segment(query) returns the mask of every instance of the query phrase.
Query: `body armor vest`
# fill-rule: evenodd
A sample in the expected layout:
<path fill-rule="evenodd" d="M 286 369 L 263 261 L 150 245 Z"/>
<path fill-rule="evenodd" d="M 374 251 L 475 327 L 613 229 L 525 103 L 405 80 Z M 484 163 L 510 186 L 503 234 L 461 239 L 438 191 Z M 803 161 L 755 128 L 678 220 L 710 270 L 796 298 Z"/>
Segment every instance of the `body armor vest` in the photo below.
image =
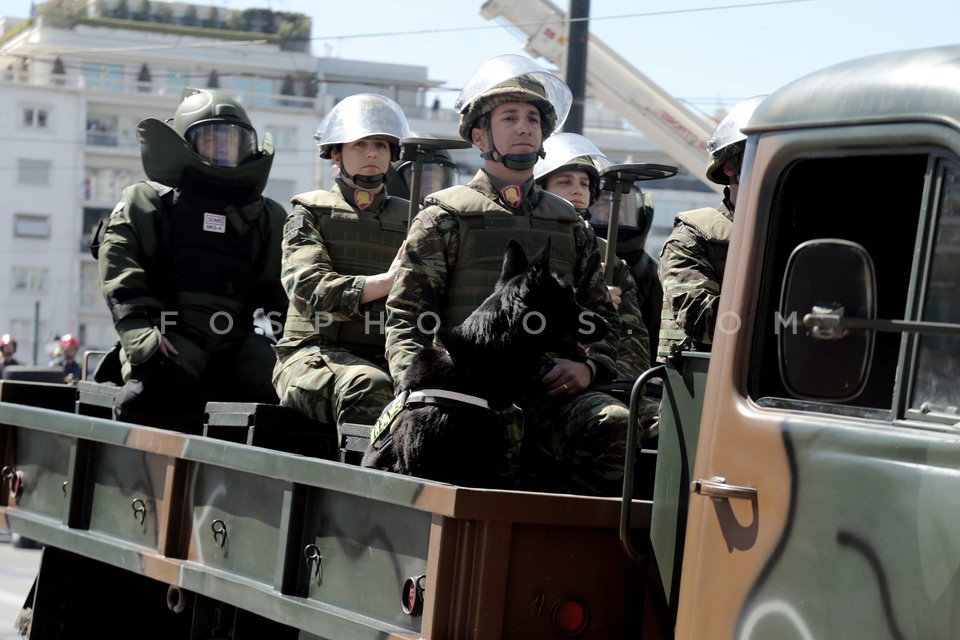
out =
<path fill-rule="evenodd" d="M 407 235 L 408 201 L 392 197 L 380 213 L 358 212 L 339 196 L 328 191 L 321 190 L 295 196 L 292 201 L 294 205 L 306 209 L 315 216 L 327 250 L 331 257 L 333 271 L 347 275 L 373 275 L 386 272 Z M 382 358 L 385 344 L 384 330 L 386 317 L 384 297 L 362 306 L 364 319 L 337 321 L 322 317 L 317 318 L 305 317 L 291 304 L 288 308 L 284 337 L 298 339 L 318 335 L 328 342 L 334 343 L 361 354 L 370 353 Z"/>
<path fill-rule="evenodd" d="M 530 259 L 545 246 L 547 239 L 551 238 L 550 269 L 573 284 L 573 268 L 576 258 L 576 244 L 574 229 L 583 223 L 575 211 L 565 200 L 543 191 L 538 204 L 529 214 L 513 213 L 476 190 L 464 185 L 458 185 L 433 194 L 426 199 L 426 205 L 436 205 L 455 215 L 459 222 L 459 248 L 454 269 L 449 273 L 446 291 L 446 302 L 441 313 L 442 327 L 453 327 L 460 323 L 491 294 L 500 275 L 507 243 L 512 238 L 520 242 Z"/>

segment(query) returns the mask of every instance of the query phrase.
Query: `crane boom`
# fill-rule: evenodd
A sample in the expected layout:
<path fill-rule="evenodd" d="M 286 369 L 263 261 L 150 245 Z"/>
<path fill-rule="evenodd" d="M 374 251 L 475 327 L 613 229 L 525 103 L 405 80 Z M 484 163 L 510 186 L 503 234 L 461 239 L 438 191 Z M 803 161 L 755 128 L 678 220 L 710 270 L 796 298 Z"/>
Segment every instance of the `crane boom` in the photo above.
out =
<path fill-rule="evenodd" d="M 605 105 L 618 113 L 674 158 L 676 162 L 698 177 L 710 188 L 719 192 L 720 187 L 706 179 L 704 172 L 708 157 L 704 141 L 712 134 L 710 124 L 684 106 L 600 40 L 591 36 L 588 43 L 587 84 L 594 95 Z M 566 14 L 548 0 L 486 0 L 480 10 L 480 15 L 489 20 L 501 18 L 512 26 L 519 39 L 526 39 L 524 49 L 533 56 L 544 58 L 562 69 L 565 65 L 567 24 Z"/>

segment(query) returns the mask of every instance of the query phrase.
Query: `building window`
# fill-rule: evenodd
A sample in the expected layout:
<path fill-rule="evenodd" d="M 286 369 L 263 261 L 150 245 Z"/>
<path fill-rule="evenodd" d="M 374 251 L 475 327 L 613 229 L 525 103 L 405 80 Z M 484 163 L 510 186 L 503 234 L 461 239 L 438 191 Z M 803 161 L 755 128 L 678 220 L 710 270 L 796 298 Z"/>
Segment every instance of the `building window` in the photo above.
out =
<path fill-rule="evenodd" d="M 51 232 L 50 217 L 46 215 L 28 214 L 15 214 L 14 221 L 14 236 L 16 237 L 49 238 Z"/>
<path fill-rule="evenodd" d="M 87 309 L 97 308 L 101 308 L 104 303 L 104 299 L 101 288 L 98 263 L 93 261 L 81 262 L 80 287 L 80 306 Z"/>
<path fill-rule="evenodd" d="M 44 292 L 48 269 L 41 267 L 13 267 L 13 290 L 23 292 Z"/>
<path fill-rule="evenodd" d="M 187 72 L 175 69 L 168 69 L 167 71 L 165 87 L 167 95 L 176 95 L 188 86 L 188 82 L 189 76 Z"/>
<path fill-rule="evenodd" d="M 118 146 L 118 116 L 94 114 L 92 113 L 87 116 L 87 125 L 86 142 L 90 145 L 115 147 Z"/>
<path fill-rule="evenodd" d="M 277 126 L 272 126 L 268 125 L 266 131 L 271 133 L 275 149 L 294 150 L 297 146 L 294 141 L 296 132 L 296 128 Z"/>
<path fill-rule="evenodd" d="M 115 92 L 123 92 L 123 65 L 83 63 L 82 67 L 82 74 L 84 86 L 88 89 Z"/>
<path fill-rule="evenodd" d="M 22 113 L 22 126 L 29 128 L 44 129 L 48 128 L 49 121 L 48 114 L 48 110 L 44 108 L 28 106 L 23 108 Z"/>
<path fill-rule="evenodd" d="M 44 185 L 49 184 L 51 167 L 51 162 L 40 160 L 18 159 L 18 182 L 21 184 L 29 184 Z"/>

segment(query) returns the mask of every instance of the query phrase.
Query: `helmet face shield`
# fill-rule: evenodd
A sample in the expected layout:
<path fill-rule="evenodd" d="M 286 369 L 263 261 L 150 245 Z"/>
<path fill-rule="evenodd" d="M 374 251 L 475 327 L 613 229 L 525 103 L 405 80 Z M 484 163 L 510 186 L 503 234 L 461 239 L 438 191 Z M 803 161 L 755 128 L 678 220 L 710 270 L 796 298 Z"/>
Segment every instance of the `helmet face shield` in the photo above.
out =
<path fill-rule="evenodd" d="M 642 204 L 638 199 L 639 193 L 635 188 L 631 188 L 630 193 L 620 194 L 618 224 L 618 228 L 640 228 L 639 209 Z M 590 223 L 595 226 L 609 227 L 613 202 L 613 195 L 611 191 L 603 191 L 597 201 L 590 209 L 591 214 Z"/>
<path fill-rule="evenodd" d="M 257 133 L 249 126 L 239 123 L 229 123 L 221 121 L 207 121 L 195 124 L 187 130 L 184 137 L 190 146 L 202 157 L 214 166 L 228 168 L 238 167 L 256 156 L 258 151 Z"/>
<path fill-rule="evenodd" d="M 454 163 L 441 162 L 425 163 L 422 168 L 419 199 L 421 203 L 426 196 L 446 188 L 460 183 L 460 170 Z M 399 167 L 398 172 L 408 188 L 412 186 L 414 162 L 405 162 Z"/>

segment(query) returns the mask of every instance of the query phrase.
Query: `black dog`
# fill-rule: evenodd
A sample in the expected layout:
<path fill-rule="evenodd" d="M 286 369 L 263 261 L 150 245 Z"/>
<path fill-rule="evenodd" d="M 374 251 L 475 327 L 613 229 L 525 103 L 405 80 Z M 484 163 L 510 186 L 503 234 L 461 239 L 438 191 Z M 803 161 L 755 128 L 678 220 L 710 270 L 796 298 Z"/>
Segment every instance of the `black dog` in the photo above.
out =
<path fill-rule="evenodd" d="M 499 412 L 509 407 L 538 376 L 546 354 L 551 353 L 570 359 L 585 360 L 583 344 L 599 340 L 610 330 L 606 321 L 576 303 L 573 287 L 549 270 L 549 242 L 530 262 L 518 241 L 511 240 L 506 249 L 501 275 L 492 294 L 458 326 L 438 334 L 442 346 L 431 346 L 418 353 L 399 386 L 399 397 L 386 409 L 375 429 L 360 465 L 464 486 L 493 487 L 503 486 L 498 478 L 508 451 L 509 440 Z"/>

